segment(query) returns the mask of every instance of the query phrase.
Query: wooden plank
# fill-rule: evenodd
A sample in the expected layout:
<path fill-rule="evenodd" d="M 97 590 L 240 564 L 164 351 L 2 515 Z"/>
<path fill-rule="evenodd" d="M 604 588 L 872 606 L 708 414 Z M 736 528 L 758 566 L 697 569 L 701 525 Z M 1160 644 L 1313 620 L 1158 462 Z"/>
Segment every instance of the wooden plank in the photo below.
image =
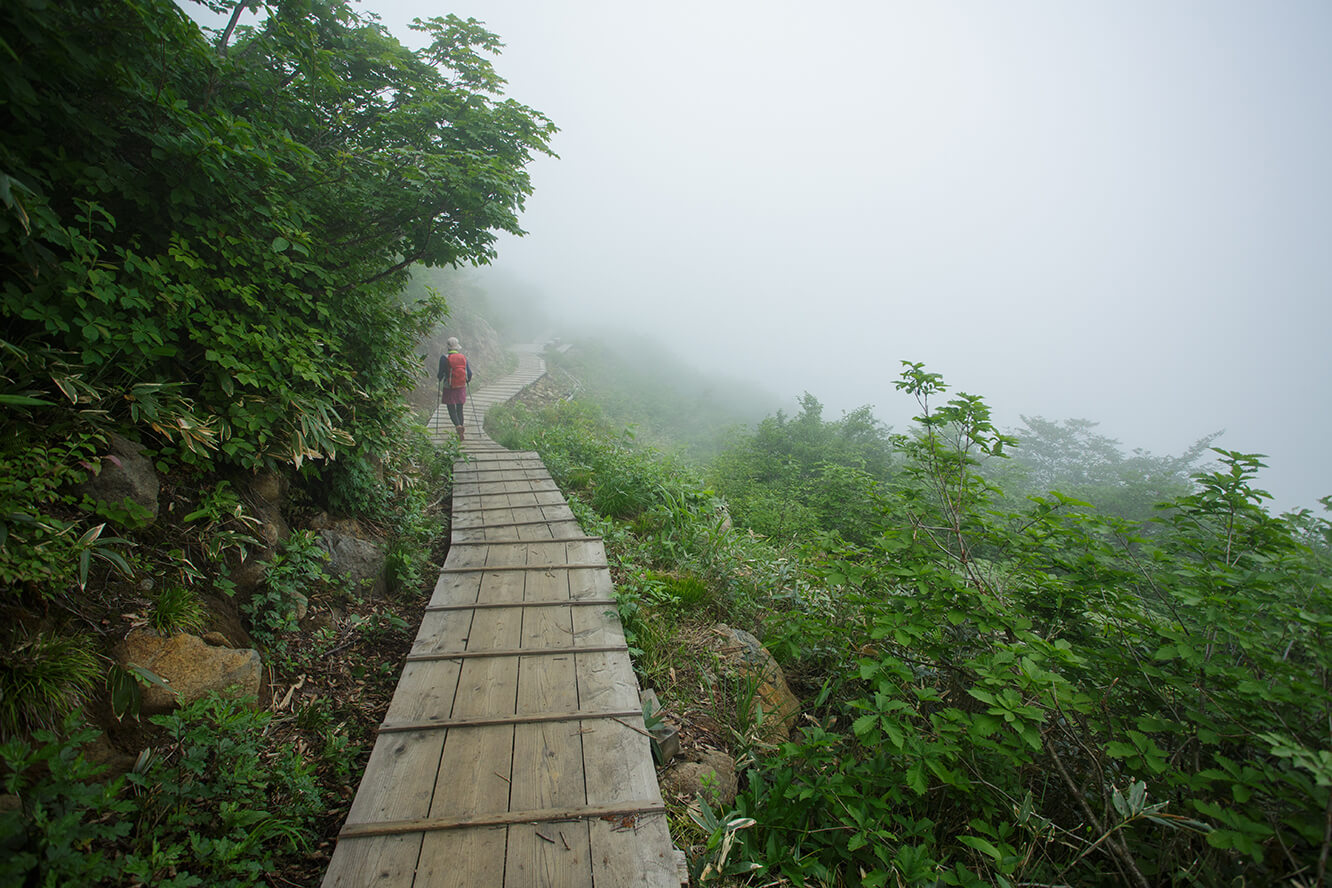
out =
<path fill-rule="evenodd" d="M 666 817 L 651 815 L 617 823 L 599 820 L 588 823 L 595 883 L 600 888 L 615 886 L 650 886 L 654 888 L 678 888 L 679 884 Z M 660 798 L 648 739 L 633 728 L 643 728 L 641 714 L 635 719 L 589 723 L 590 732 L 584 735 L 585 767 L 589 805 L 631 797 Z M 638 688 L 627 653 L 609 653 L 577 656 L 580 705 L 584 707 L 638 704 Z M 623 643 L 623 631 L 616 613 L 582 608 L 571 611 L 575 637 L 580 643 L 605 644 Z M 569 575 L 571 595 L 609 597 L 614 593 L 608 569 L 571 571 Z M 604 545 L 599 542 L 569 543 L 569 559 L 604 558 Z"/>
<path fill-rule="evenodd" d="M 681 885 L 674 856 L 674 850 L 666 817 L 661 814 L 644 814 L 633 819 L 629 827 L 624 826 L 625 821 L 611 822 L 600 819 L 589 821 L 589 841 L 592 848 L 593 879 L 595 888 L 677 888 Z"/>
<path fill-rule="evenodd" d="M 655 888 L 678 888 L 669 832 L 664 817 L 649 818 L 640 816 L 613 823 L 598 819 L 590 823 L 589 835 L 595 884 L 599 886 L 651 886 Z M 625 803 L 633 798 L 656 799 L 660 796 L 648 738 L 624 724 L 614 721 L 590 723 L 584 734 L 588 805 Z"/>
<path fill-rule="evenodd" d="M 415 888 L 479 888 L 483 886 L 501 886 L 504 882 L 505 848 L 508 829 L 504 826 L 426 833 L 422 841 L 422 849 L 416 873 Z"/>
<path fill-rule="evenodd" d="M 564 498 L 558 489 L 554 490 L 540 490 L 485 492 L 454 491 L 454 513 L 464 513 L 479 507 L 488 508 L 518 506 L 566 505 Z M 459 499 L 471 500 L 476 499 L 487 500 L 487 502 L 457 505 Z"/>
<path fill-rule="evenodd" d="M 470 603 L 477 600 L 482 581 L 482 576 L 478 574 L 455 574 L 453 575 L 441 575 L 436 584 L 431 597 L 431 604 L 456 604 Z"/>
<path fill-rule="evenodd" d="M 510 809 L 548 811 L 585 805 L 581 719 L 554 722 L 543 721 L 519 725 L 515 731 L 513 780 Z M 592 888 L 588 830 L 571 828 L 558 844 L 534 825 L 510 827 L 505 884 L 514 886 L 557 885 Z M 578 709 L 574 657 L 568 655 L 559 657 L 526 657 L 519 659 L 518 713 L 542 713 Z M 547 649 L 565 642 L 572 630 L 570 610 L 545 608 L 535 611 L 524 611 L 522 646 Z M 568 597 L 567 581 L 552 575 L 529 576 L 524 600 L 550 601 Z M 527 551 L 529 559 L 542 556 L 542 552 Z"/>
<path fill-rule="evenodd" d="M 481 726 L 463 731 L 429 732 L 447 737 L 432 800 L 430 817 L 443 819 L 491 816 L 508 812 L 514 725 Z M 422 840 L 417 885 L 477 886 L 502 884 L 508 830 L 497 829 L 432 832 Z M 516 714 L 517 662 L 515 658 L 489 657 L 462 662 L 457 696 L 450 717 L 461 718 Z M 488 613 L 498 618 L 475 622 L 467 642 L 468 650 L 512 648 L 521 642 L 521 617 L 513 611 L 499 609 Z M 522 575 L 483 575 L 479 596 L 482 600 L 522 600 Z M 499 550 L 493 554 L 501 563 L 513 555 Z"/>
<path fill-rule="evenodd" d="M 491 476 L 496 475 L 523 480 L 551 480 L 551 476 L 544 464 L 539 461 L 532 461 L 536 464 L 520 464 L 516 462 L 492 467 L 483 468 L 467 463 L 460 464 L 454 468 L 454 484 L 464 481 L 476 480 L 481 476 Z M 531 477 L 534 472 L 537 477 Z"/>
<path fill-rule="evenodd" d="M 455 609 L 428 611 L 423 615 L 421 627 L 409 653 L 409 658 L 415 655 L 420 659 L 445 659 L 443 655 L 460 653 L 464 649 L 472 628 L 477 619 L 471 605 L 466 609 Z M 500 614 L 497 619 L 517 619 L 516 615 Z"/>
<path fill-rule="evenodd" d="M 339 839 L 320 888 L 363 888 L 372 884 L 378 888 L 410 888 L 416 875 L 417 863 L 423 839 L 422 834 L 407 834 L 351 839 Z"/>
<path fill-rule="evenodd" d="M 504 527 L 512 527 L 535 526 L 551 524 L 559 524 L 576 523 L 576 518 L 571 513 L 567 516 L 545 516 L 533 519 L 497 521 L 463 525 L 455 524 L 454 530 L 477 530 L 494 529 Z"/>
<path fill-rule="evenodd" d="M 480 479 L 455 482 L 454 496 L 478 496 L 493 495 L 497 493 L 513 494 L 524 493 L 540 493 L 559 492 L 559 488 L 554 484 L 539 483 L 518 479 L 500 479 L 490 480 Z"/>
<path fill-rule="evenodd" d="M 415 819 L 428 812 L 444 741 L 443 733 L 431 731 L 407 733 L 390 738 L 377 739 L 348 816 L 348 822 L 398 821 Z M 361 886 L 372 884 L 405 888 L 411 886 L 422 843 L 422 835 L 383 835 L 347 843 L 340 837 L 322 883 L 326 886 Z"/>

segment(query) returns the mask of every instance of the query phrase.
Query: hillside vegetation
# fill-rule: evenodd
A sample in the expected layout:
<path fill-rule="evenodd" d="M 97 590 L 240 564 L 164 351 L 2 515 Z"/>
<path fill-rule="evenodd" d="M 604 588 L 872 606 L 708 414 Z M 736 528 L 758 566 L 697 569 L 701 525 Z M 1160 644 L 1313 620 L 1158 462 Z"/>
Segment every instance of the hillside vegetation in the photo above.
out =
<path fill-rule="evenodd" d="M 498 232 L 521 233 L 517 218 L 532 187 L 525 168 L 555 131 L 544 115 L 501 95 L 503 82 L 487 59 L 501 44 L 475 21 L 449 16 L 415 23 L 424 48 L 413 52 L 344 0 L 281 0 L 263 5 L 262 24 L 205 34 L 170 0 L 21 2 L 0 5 L 0 532 L 0 780 L 0 883 L 34 885 L 243 885 L 314 883 L 420 611 L 420 591 L 437 537 L 449 454 L 433 451 L 404 396 L 423 375 L 420 346 L 447 311 L 439 294 L 402 295 L 409 267 L 489 262 Z M 185 692 L 148 667 L 146 652 L 186 651 L 188 663 L 226 661 L 250 699 L 211 695 L 177 706 Z M 336 551 L 377 555 L 372 578 L 335 565 Z M 214 12 L 239 14 L 255 4 L 205 3 Z"/>
<path fill-rule="evenodd" d="M 828 421 L 814 396 L 802 397 L 797 415 L 775 414 L 740 436 L 708 468 L 692 467 L 640 446 L 588 398 L 497 411 L 491 431 L 509 446 L 538 449 L 588 529 L 607 538 L 627 629 L 646 685 L 656 686 L 677 723 L 725 722 L 710 738 L 728 747 L 742 765 L 739 796 L 727 811 L 703 801 L 675 812 L 673 835 L 689 849 L 696 880 L 729 879 L 756 885 L 1326 885 L 1332 842 L 1332 696 L 1327 668 L 1332 664 L 1332 524 L 1310 513 L 1271 515 L 1254 483 L 1259 456 L 1198 446 L 1177 457 L 1125 456 L 1088 423 L 1032 419 L 1015 435 L 997 429 L 981 397 L 949 393 L 941 375 L 905 362 L 895 388 L 919 407 L 912 428 L 893 434 L 864 410 Z M 714 658 L 699 641 L 719 621 L 752 630 L 775 655 L 803 700 L 800 718 L 788 741 L 773 741 L 752 685 L 720 683 Z"/>

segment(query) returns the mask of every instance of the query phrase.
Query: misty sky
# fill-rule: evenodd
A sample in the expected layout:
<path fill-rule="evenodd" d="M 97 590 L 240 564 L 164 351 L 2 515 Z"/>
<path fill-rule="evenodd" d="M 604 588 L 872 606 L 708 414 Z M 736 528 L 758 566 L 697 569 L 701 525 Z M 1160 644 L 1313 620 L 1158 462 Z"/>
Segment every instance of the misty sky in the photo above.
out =
<path fill-rule="evenodd" d="M 914 407 L 891 387 L 902 359 L 923 361 L 959 389 L 984 395 L 1006 426 L 1022 415 L 1089 418 L 1128 447 L 1177 452 L 1203 434 L 1225 428 L 1221 447 L 1268 453 L 1273 467 L 1262 479 L 1283 509 L 1332 492 L 1332 467 L 1325 455 L 1332 357 L 1326 344 L 1332 315 L 1332 2 L 1251 2 L 886 2 L 879 0 L 636 3 L 587 0 L 372 0 L 363 4 L 410 46 L 409 18 L 450 13 L 481 19 L 507 43 L 496 63 L 513 97 L 544 112 L 562 129 L 553 146 L 562 159 L 536 162 L 524 240 L 505 238 L 497 265 L 482 276 L 522 280 L 575 326 L 589 317 L 659 333 L 696 362 L 760 381 L 788 399 L 808 388 L 828 406 L 830 417 L 865 403 L 900 430 Z"/>

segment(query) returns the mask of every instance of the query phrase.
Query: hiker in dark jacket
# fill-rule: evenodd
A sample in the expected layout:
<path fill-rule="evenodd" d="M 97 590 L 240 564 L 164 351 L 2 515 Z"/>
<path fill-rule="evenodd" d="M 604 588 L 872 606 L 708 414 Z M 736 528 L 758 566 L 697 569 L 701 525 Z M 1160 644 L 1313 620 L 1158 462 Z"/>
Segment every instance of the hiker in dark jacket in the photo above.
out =
<path fill-rule="evenodd" d="M 441 402 L 447 406 L 450 418 L 456 429 L 459 440 L 464 440 L 464 415 L 463 408 L 466 398 L 467 390 L 466 386 L 472 377 L 470 363 L 461 351 L 461 346 L 457 337 L 449 337 L 446 344 L 447 353 L 441 356 L 438 373 L 442 391 Z"/>

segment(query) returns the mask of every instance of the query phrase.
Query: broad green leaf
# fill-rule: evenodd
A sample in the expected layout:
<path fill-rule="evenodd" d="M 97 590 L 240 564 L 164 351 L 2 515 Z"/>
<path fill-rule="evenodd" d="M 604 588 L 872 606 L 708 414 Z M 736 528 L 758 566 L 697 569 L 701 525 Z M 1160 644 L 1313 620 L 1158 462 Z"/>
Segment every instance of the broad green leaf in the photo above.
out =
<path fill-rule="evenodd" d="M 997 862 L 1002 859 L 1002 853 L 990 841 L 984 838 L 976 836 L 963 835 L 958 837 L 959 842 L 983 853 L 990 857 Z"/>

